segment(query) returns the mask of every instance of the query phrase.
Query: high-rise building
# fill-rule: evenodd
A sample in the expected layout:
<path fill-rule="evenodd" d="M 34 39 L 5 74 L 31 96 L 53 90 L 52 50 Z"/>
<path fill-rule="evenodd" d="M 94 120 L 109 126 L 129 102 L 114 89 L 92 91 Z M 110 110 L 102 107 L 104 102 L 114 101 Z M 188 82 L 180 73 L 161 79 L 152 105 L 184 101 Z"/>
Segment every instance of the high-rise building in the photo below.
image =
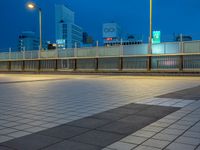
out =
<path fill-rule="evenodd" d="M 116 23 L 112 22 L 113 23 L 104 23 L 103 26 L 103 33 L 104 45 L 108 45 L 107 44 L 120 42 L 122 34 L 120 26 Z"/>
<path fill-rule="evenodd" d="M 127 35 L 123 35 L 121 28 L 117 23 L 113 22 L 111 23 L 104 23 L 103 26 L 103 33 L 104 45 L 106 46 L 123 45 L 128 45 L 141 44 L 142 42 L 142 36 L 129 34 Z"/>
<path fill-rule="evenodd" d="M 19 51 L 30 50 L 38 50 L 39 48 L 39 39 L 36 37 L 34 32 L 30 31 L 25 31 L 20 34 L 22 35 L 19 35 L 18 45 L 18 49 Z"/>
<path fill-rule="evenodd" d="M 79 47 L 82 43 L 82 32 L 83 34 L 82 28 L 75 24 L 75 16 L 73 11 L 68 8 L 64 5 L 55 5 L 55 13 L 56 31 L 56 41 L 58 48 L 72 48 L 76 46 Z"/>

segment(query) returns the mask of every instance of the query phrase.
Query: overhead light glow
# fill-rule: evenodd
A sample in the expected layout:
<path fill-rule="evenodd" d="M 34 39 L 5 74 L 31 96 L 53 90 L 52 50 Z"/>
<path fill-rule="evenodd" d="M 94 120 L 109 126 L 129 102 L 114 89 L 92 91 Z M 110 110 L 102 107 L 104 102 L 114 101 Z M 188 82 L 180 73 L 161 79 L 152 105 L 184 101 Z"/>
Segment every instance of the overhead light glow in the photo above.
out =
<path fill-rule="evenodd" d="M 28 3 L 27 7 L 28 5 L 28 8 L 33 9 L 35 8 L 35 4 L 33 3 Z"/>

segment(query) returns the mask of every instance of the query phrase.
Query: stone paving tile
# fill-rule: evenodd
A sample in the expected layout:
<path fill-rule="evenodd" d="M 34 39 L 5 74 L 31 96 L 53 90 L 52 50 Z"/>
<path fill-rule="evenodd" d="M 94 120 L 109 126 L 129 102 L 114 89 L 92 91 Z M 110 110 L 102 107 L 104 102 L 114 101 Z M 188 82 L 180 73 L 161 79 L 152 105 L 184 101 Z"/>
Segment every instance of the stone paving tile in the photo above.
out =
<path fill-rule="evenodd" d="M 0 135 L 0 143 L 13 139 L 12 137 L 6 136 L 4 135 Z"/>
<path fill-rule="evenodd" d="M 155 106 L 151 107 L 136 114 L 139 115 L 153 117 L 157 118 L 161 118 L 165 116 L 167 115 L 165 114 L 169 114 L 173 112 L 175 112 L 173 111 L 178 109 L 176 108 L 169 107 L 159 106 Z"/>
<path fill-rule="evenodd" d="M 187 89 L 175 92 L 174 92 L 167 94 L 159 96 L 159 98 L 170 98 L 179 99 L 194 100 L 200 100 L 200 95 L 199 90 L 200 92 L 200 86 L 198 86 L 196 87 Z"/>
<path fill-rule="evenodd" d="M 148 131 L 142 130 L 140 130 L 132 134 L 132 136 L 137 136 L 147 138 L 149 138 L 156 134 L 156 132 Z"/>
<path fill-rule="evenodd" d="M 180 137 L 174 142 L 179 143 L 180 143 L 192 145 L 196 146 L 200 144 L 200 139 L 196 138 L 186 137 L 182 136 Z"/>
<path fill-rule="evenodd" d="M 38 126 L 36 126 L 31 128 L 25 129 L 24 130 L 24 131 L 32 133 L 38 132 L 46 129 L 46 128 Z"/>
<path fill-rule="evenodd" d="M 176 143 L 175 142 L 171 144 L 164 150 L 194 150 L 195 148 L 195 146 L 189 145 L 188 144 Z"/>
<path fill-rule="evenodd" d="M 129 115 L 129 116 L 119 120 L 119 121 L 127 123 L 132 123 L 130 124 L 136 125 L 136 124 L 142 128 L 148 124 L 149 124 L 156 121 L 157 119 L 153 117 L 149 117 L 137 115 Z"/>
<path fill-rule="evenodd" d="M 18 130 L 10 128 L 5 128 L 1 130 L 0 131 L 0 135 L 4 135 L 9 134 L 15 132 L 19 131 Z"/>
<path fill-rule="evenodd" d="M 174 140 L 178 137 L 178 135 L 174 135 L 170 134 L 171 135 L 167 134 L 158 133 L 157 135 L 156 133 L 156 135 L 152 137 L 154 139 L 166 141 L 170 141 L 170 142 Z"/>
<path fill-rule="evenodd" d="M 93 145 L 100 146 L 104 147 L 119 140 L 123 137 L 124 137 L 123 135 L 112 133 L 100 131 L 96 131 L 94 130 L 89 132 L 88 132 L 84 134 L 77 136 L 71 139 L 71 140 L 79 142 Z"/>
<path fill-rule="evenodd" d="M 189 131 L 183 134 L 183 136 L 187 137 L 196 138 L 200 139 L 200 134 L 197 132 L 191 132 Z"/>
<path fill-rule="evenodd" d="M 164 134 L 168 134 L 171 135 L 169 134 L 176 135 L 182 135 L 180 134 L 184 133 L 185 130 L 182 130 L 176 129 L 167 128 L 165 129 L 160 133 Z"/>
<path fill-rule="evenodd" d="M 113 144 L 108 147 L 109 148 L 116 150 L 132 150 L 135 146 L 136 148 L 136 145 L 128 143 L 121 142 L 117 142 Z"/>
<path fill-rule="evenodd" d="M 43 149 L 44 150 L 99 150 L 103 148 L 101 147 L 92 145 L 81 143 L 76 142 L 72 141 L 64 141 L 59 143 L 58 143 Z"/>
<path fill-rule="evenodd" d="M 137 147 L 133 150 L 161 150 L 161 149 L 153 147 L 141 145 Z"/>
<path fill-rule="evenodd" d="M 97 128 L 97 130 L 102 131 L 115 133 L 125 135 L 132 133 L 140 129 L 142 127 L 135 125 L 134 125 L 131 123 L 126 123 L 121 121 L 118 121 L 114 122 L 99 128 Z"/>
<path fill-rule="evenodd" d="M 111 122 L 110 121 L 101 119 L 91 118 L 93 117 L 87 117 L 89 118 L 84 118 L 79 120 L 68 123 L 68 125 L 80 127 L 92 129 L 94 129 L 107 124 Z"/>
<path fill-rule="evenodd" d="M 196 150 L 200 150 L 200 145 L 195 149 Z"/>
<path fill-rule="evenodd" d="M 106 111 L 107 112 L 103 112 L 92 116 L 93 118 L 102 119 L 114 121 L 118 120 L 128 115 L 126 114 L 120 114 L 108 112 Z"/>
<path fill-rule="evenodd" d="M 135 144 L 137 145 L 143 143 L 146 139 L 147 141 L 147 138 L 135 136 L 128 136 L 124 138 L 121 140 L 123 142 Z"/>
<path fill-rule="evenodd" d="M 0 145 L 3 146 L 7 146 L 7 147 L 19 150 L 35 150 L 43 148 L 49 145 L 55 144 L 56 143 L 62 140 L 60 139 L 54 138 L 46 136 L 34 134 L 30 135 L 19 138 L 14 139 L 10 141 L 4 142 L 6 143 L 1 143 Z"/>
<path fill-rule="evenodd" d="M 148 126 L 143 128 L 142 130 L 155 132 L 159 132 L 164 129 L 164 128 L 157 126 L 150 125 Z"/>
<path fill-rule="evenodd" d="M 41 131 L 36 134 L 45 135 L 51 137 L 55 137 L 65 139 L 67 139 L 75 136 L 86 132 L 89 130 L 85 128 L 75 127 L 70 126 L 66 125 L 63 125 L 56 127 Z"/>
<path fill-rule="evenodd" d="M 13 149 L 3 146 L 0 146 L 0 150 L 13 150 Z"/>
<path fill-rule="evenodd" d="M 170 142 L 168 141 L 159 140 L 155 139 L 150 139 L 146 141 L 141 145 L 143 145 L 157 148 L 162 149 L 167 146 Z"/>
<path fill-rule="evenodd" d="M 31 132 L 20 131 L 16 131 L 18 132 L 15 132 L 8 134 L 8 136 L 16 138 L 21 137 L 27 135 L 31 134 L 29 133 Z"/>

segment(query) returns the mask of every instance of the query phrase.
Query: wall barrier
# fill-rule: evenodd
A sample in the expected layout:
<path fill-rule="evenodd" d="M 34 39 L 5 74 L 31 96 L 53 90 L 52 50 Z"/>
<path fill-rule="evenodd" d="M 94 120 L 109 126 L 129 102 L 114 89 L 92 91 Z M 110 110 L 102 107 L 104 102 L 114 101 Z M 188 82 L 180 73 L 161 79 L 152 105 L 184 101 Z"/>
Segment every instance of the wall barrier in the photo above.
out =
<path fill-rule="evenodd" d="M 126 46 L 101 47 L 85 48 L 78 48 L 61 50 L 37 51 L 13 52 L 4 53 L 0 53 L 0 71 L 80 71 L 129 71 L 165 71 L 182 72 L 186 71 L 193 72 L 200 72 L 200 41 L 192 41 L 190 42 L 182 42 L 166 43 L 156 44 L 152 46 L 152 54 L 148 54 L 148 45 L 146 44 Z"/>

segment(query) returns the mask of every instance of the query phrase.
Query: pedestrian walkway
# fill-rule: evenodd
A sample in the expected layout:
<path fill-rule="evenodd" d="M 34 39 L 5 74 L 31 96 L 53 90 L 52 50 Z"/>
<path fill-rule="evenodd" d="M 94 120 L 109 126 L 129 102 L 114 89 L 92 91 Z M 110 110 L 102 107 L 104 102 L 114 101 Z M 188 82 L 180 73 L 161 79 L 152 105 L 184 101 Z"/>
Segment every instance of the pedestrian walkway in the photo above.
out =
<path fill-rule="evenodd" d="M 173 143 L 189 144 L 180 142 L 175 141 L 187 132 L 182 132 L 171 140 L 158 139 L 163 143 L 162 147 L 154 146 L 156 137 L 152 138 L 155 141 L 144 143 L 158 133 L 167 135 L 172 132 L 170 125 L 174 125 L 172 129 L 176 129 L 175 127 L 180 126 L 175 124 L 177 120 L 181 120 L 181 126 L 187 126 L 188 121 L 182 120 L 181 116 L 192 119 L 190 125 L 187 129 L 189 129 L 194 139 L 193 131 L 198 129 L 198 111 L 199 101 L 197 92 L 200 84 L 200 78 L 176 77 L 153 77 L 93 76 L 61 76 L 49 76 L 46 78 L 43 76 L 37 76 L 21 75 L 20 80 L 15 75 L 1 76 L 0 83 L 0 150 L 8 149 L 27 150 L 26 145 L 29 145 L 30 149 L 36 150 L 41 149 L 57 149 L 61 150 L 68 146 L 70 150 L 84 148 L 88 150 L 105 148 L 110 149 L 124 150 L 145 147 L 157 149 L 173 149 Z M 133 142 L 121 141 L 129 135 L 137 137 Z M 165 119 L 176 113 L 181 115 L 174 119 Z M 198 148 L 197 140 L 195 144 L 193 143 L 189 145 L 191 149 Z M 143 134 L 150 137 L 143 137 L 135 134 L 142 131 Z M 175 121 L 165 127 L 166 120 Z M 156 131 L 143 130 L 147 127 Z M 191 91 L 195 91 L 188 99 L 187 95 L 191 95 Z M 144 142 L 135 143 L 139 139 Z M 183 109 L 188 109 L 192 107 L 190 112 Z M 170 132 L 165 134 L 164 129 Z M 182 97 L 178 97 L 179 94 L 182 93 Z M 179 91 L 177 95 L 173 93 Z M 156 127 L 156 123 L 161 125 Z M 115 144 L 115 142 L 120 143 L 122 144 Z M 140 106 L 140 109 L 135 106 Z M 190 118 L 190 113 L 193 116 Z M 68 132 L 61 132 L 66 130 Z"/>

